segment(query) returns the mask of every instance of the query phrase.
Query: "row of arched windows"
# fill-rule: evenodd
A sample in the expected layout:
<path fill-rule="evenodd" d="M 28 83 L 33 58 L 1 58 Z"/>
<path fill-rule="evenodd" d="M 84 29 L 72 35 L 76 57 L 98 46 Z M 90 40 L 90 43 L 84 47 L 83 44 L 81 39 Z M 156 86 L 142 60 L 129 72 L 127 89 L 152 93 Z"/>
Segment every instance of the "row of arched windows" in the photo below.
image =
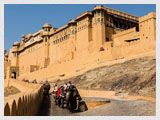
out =
<path fill-rule="evenodd" d="M 104 18 L 96 18 L 95 21 L 95 23 L 104 23 Z"/>
<path fill-rule="evenodd" d="M 87 28 L 87 24 L 85 24 L 77 28 L 77 32 L 82 30 L 86 28 Z"/>
<path fill-rule="evenodd" d="M 104 16 L 106 14 L 102 11 L 95 11 L 94 17 L 95 16 Z"/>
<path fill-rule="evenodd" d="M 77 25 L 78 25 L 82 24 L 87 21 L 87 19 L 83 19 L 79 21 L 78 20 Z"/>
<path fill-rule="evenodd" d="M 136 25 L 131 23 L 122 22 L 114 21 L 114 26 L 117 28 L 125 29 L 129 29 L 133 27 L 136 27 Z"/>
<path fill-rule="evenodd" d="M 70 34 L 66 35 L 52 42 L 55 44 L 59 43 L 69 38 Z"/>

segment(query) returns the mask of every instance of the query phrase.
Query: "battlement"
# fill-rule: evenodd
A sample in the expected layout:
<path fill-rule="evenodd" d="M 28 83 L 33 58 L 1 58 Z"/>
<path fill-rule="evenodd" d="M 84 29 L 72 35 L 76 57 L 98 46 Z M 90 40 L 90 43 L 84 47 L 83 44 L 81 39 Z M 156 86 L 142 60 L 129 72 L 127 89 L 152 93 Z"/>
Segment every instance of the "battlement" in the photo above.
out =
<path fill-rule="evenodd" d="M 81 14 L 82 15 L 77 16 L 77 19 L 75 20 L 77 20 L 87 15 L 93 15 L 92 12 L 88 11 Z"/>
<path fill-rule="evenodd" d="M 131 33 L 136 33 L 136 27 L 129 29 L 118 33 L 113 35 L 113 38 L 121 37 L 121 36 Z"/>
<path fill-rule="evenodd" d="M 107 14 L 110 14 L 118 16 L 125 17 L 127 19 L 132 19 L 136 21 L 138 21 L 138 17 L 124 12 L 120 11 L 110 8 L 102 6 L 97 6 L 93 9 L 96 10 L 102 10 L 100 9 L 107 11 Z"/>
<path fill-rule="evenodd" d="M 150 19 L 156 19 L 156 13 L 154 12 L 152 12 L 144 16 L 139 18 L 139 23 L 146 21 Z"/>

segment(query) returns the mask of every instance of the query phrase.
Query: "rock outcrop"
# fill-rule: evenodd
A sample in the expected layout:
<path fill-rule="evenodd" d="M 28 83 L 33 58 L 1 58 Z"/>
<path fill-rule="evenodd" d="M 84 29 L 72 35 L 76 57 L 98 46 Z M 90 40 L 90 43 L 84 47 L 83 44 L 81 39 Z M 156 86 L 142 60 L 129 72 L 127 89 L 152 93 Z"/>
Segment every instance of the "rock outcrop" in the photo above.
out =
<path fill-rule="evenodd" d="M 104 90 L 115 91 L 118 93 L 116 94 L 126 93 L 132 95 L 140 95 L 156 97 L 156 61 L 155 57 L 141 57 L 143 58 L 138 58 L 130 60 L 120 64 L 116 64 L 108 66 L 105 66 L 97 68 L 90 70 L 79 76 L 69 79 L 60 82 L 66 82 L 70 80 L 71 81 L 78 87 L 78 88 L 83 89 Z"/>

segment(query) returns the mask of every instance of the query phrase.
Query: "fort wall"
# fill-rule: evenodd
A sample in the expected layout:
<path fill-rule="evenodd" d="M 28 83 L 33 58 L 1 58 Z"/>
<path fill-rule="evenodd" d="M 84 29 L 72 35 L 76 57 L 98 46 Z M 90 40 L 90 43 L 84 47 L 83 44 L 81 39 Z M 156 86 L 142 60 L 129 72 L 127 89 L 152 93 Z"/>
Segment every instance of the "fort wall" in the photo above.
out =
<path fill-rule="evenodd" d="M 21 91 L 22 92 L 14 95 L 11 95 L 7 97 L 5 97 L 4 110 L 4 115 L 7 116 L 31 116 L 36 115 L 39 107 L 42 100 L 43 90 L 41 86 L 42 85 L 31 84 L 30 82 L 30 84 L 19 81 L 15 81 L 14 79 L 11 79 L 12 83 L 11 81 L 10 85 L 18 87 Z M 14 84 L 13 82 L 14 80 Z"/>
<path fill-rule="evenodd" d="M 36 80 L 37 81 L 44 81 L 48 78 L 48 81 L 54 81 L 61 80 L 73 77 L 81 74 L 87 71 L 101 66 L 122 63 L 127 60 L 139 57 L 150 56 L 156 56 L 156 13 L 150 13 L 147 15 L 139 18 L 135 16 L 126 13 L 101 6 L 96 6 L 93 11 L 84 13 L 80 15 L 74 20 L 70 20 L 68 24 L 59 28 L 54 28 L 48 23 L 43 26 L 41 30 L 33 34 L 23 35 L 21 42 L 15 42 L 10 50 L 9 54 L 5 54 L 4 70 L 5 76 L 4 75 L 5 81 L 5 87 L 14 86 L 22 92 L 17 94 L 5 97 L 5 102 L 4 115 L 7 116 L 36 115 L 39 106 L 42 100 L 42 94 L 43 90 L 40 84 L 30 84 L 20 81 L 26 79 L 30 81 Z"/>
<path fill-rule="evenodd" d="M 9 72 L 13 72 L 18 74 L 18 79 L 44 80 L 53 76 L 54 79 L 58 79 L 61 74 L 75 74 L 77 70 L 83 69 L 84 65 L 98 64 L 96 62 L 106 61 L 138 55 L 144 53 L 155 50 L 156 42 L 156 13 L 150 13 L 143 17 L 139 18 L 135 16 L 115 10 L 103 7 L 104 6 L 96 6 L 92 12 L 86 12 L 80 15 L 74 20 L 70 20 L 68 24 L 60 28 L 54 28 L 48 23 L 43 26 L 37 33 L 25 35 L 22 36 L 22 41 L 13 43 L 13 48 L 11 48 L 8 59 L 11 63 L 11 70 L 8 72 L 9 78 L 11 73 Z M 16 71 L 13 70 L 16 69 Z"/>
<path fill-rule="evenodd" d="M 120 46 L 117 46 L 113 48 L 113 52 L 112 53 L 115 59 L 116 57 L 117 59 L 119 58 L 132 57 L 132 56 L 141 54 L 146 53 L 150 51 L 156 51 L 155 45 L 156 43 L 156 41 L 150 40 L 136 40 L 138 41 L 133 41 L 128 43 L 124 43 Z M 118 49 L 119 51 L 116 50 Z"/>
<path fill-rule="evenodd" d="M 147 39 L 156 40 L 156 13 L 150 12 L 152 13 L 150 13 L 147 15 L 140 18 L 139 19 L 139 28 L 140 38 L 143 39 Z"/>
<path fill-rule="evenodd" d="M 139 32 L 137 32 L 135 27 L 130 29 L 129 29 L 118 33 L 114 35 L 113 34 L 113 38 L 115 43 L 114 45 L 116 46 L 120 46 L 125 45 L 126 42 L 126 45 L 128 41 L 129 42 L 133 40 L 133 41 L 136 40 L 140 40 Z"/>

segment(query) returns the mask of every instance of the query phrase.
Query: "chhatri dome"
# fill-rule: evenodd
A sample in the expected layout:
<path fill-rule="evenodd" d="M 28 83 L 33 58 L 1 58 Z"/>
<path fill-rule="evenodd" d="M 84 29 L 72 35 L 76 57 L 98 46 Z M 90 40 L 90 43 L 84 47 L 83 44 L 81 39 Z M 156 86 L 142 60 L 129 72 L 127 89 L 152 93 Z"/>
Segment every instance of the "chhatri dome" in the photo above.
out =
<path fill-rule="evenodd" d="M 16 46 L 20 44 L 17 40 L 16 43 L 15 41 L 13 45 Z"/>
<path fill-rule="evenodd" d="M 25 38 L 25 35 L 23 33 L 22 38 Z"/>
<path fill-rule="evenodd" d="M 43 26 L 43 28 L 52 28 L 52 25 L 48 23 L 45 23 Z"/>

